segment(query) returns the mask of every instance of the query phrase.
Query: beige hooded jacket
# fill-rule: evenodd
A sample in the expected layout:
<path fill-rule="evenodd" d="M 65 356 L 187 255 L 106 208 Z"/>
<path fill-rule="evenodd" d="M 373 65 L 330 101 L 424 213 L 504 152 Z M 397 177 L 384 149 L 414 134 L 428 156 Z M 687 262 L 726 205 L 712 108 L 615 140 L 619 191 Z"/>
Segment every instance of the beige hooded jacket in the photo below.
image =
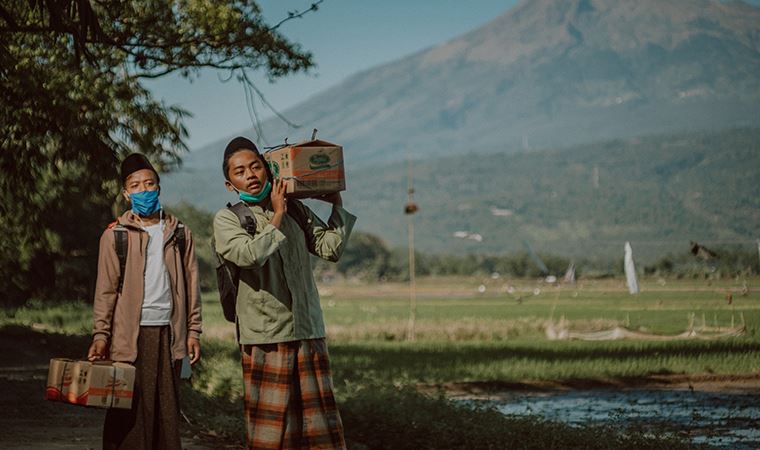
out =
<path fill-rule="evenodd" d="M 109 360 L 133 363 L 137 355 L 137 344 L 144 293 L 144 273 L 147 255 L 148 235 L 142 228 L 137 216 L 128 210 L 105 230 L 100 239 L 97 279 L 94 300 L 94 318 L 93 339 L 110 342 Z M 184 261 L 180 257 L 180 252 L 173 236 L 179 220 L 168 214 L 164 216 L 164 261 L 169 275 L 172 295 L 172 309 L 170 322 L 172 359 L 177 360 L 187 355 L 187 337 L 199 338 L 201 331 L 201 306 L 198 270 L 192 233 L 185 225 L 186 239 Z M 122 292 L 118 293 L 118 283 L 120 272 L 119 262 L 115 247 L 115 233 L 113 229 L 117 223 L 125 227 L 128 235 L 128 247 Z"/>

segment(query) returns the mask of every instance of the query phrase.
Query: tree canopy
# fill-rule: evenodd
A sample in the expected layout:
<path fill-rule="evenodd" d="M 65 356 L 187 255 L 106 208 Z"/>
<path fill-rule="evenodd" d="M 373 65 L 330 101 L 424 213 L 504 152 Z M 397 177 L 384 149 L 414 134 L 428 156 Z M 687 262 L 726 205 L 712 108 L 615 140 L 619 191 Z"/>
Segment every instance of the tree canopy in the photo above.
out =
<path fill-rule="evenodd" d="M 9 294 L 4 301 L 18 303 L 32 296 L 60 297 L 85 296 L 94 276 L 98 236 L 113 217 L 112 205 L 120 190 L 117 175 L 119 161 L 130 152 L 146 153 L 160 171 L 176 168 L 186 147 L 187 131 L 182 123 L 189 112 L 154 98 L 140 82 L 176 72 L 188 78 L 202 68 L 216 69 L 226 76 L 248 81 L 247 71 L 257 71 L 272 79 L 313 67 L 312 55 L 278 32 L 279 23 L 271 27 L 265 22 L 259 5 L 252 1 L 172 0 L 121 1 L 115 0 L 0 0 L 0 204 L 0 290 Z M 307 11 L 318 8 L 316 2 Z"/>

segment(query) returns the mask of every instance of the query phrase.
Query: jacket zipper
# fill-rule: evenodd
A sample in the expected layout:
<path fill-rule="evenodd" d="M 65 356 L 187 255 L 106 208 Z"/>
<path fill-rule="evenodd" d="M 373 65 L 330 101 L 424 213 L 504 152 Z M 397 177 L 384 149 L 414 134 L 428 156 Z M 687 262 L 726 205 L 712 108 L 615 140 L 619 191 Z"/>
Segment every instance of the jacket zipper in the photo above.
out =
<path fill-rule="evenodd" d="M 172 316 L 176 313 L 175 308 L 175 304 L 177 295 L 175 295 L 175 289 L 176 281 L 173 281 L 169 275 L 171 287 L 172 300 L 171 305 L 172 309 L 170 313 L 169 325 L 170 331 L 170 349 L 169 347 L 170 364 L 173 370 L 175 365 L 175 359 L 173 353 L 173 349 L 175 338 L 174 329 L 172 321 Z M 166 247 L 172 239 L 171 238 L 164 241 L 162 258 L 165 256 Z M 178 249 L 175 241 L 174 249 L 175 257 L 175 270 L 176 268 L 176 264 Z M 177 226 L 175 224 L 175 230 L 172 230 L 171 236 L 173 236 Z M 167 270 L 167 276 L 168 274 L 168 268 Z"/>
<path fill-rule="evenodd" d="M 139 340 L 139 335 L 140 325 L 142 314 L 142 308 L 144 304 L 145 294 L 145 276 L 147 268 L 147 249 L 143 248 L 143 236 L 144 230 L 138 230 L 139 242 L 140 246 L 140 250 L 144 257 L 143 260 L 142 292 L 142 298 L 140 304 L 140 312 L 137 319 L 137 327 L 138 331 L 137 335 Z M 135 344 L 136 353 L 137 351 L 137 341 Z"/>

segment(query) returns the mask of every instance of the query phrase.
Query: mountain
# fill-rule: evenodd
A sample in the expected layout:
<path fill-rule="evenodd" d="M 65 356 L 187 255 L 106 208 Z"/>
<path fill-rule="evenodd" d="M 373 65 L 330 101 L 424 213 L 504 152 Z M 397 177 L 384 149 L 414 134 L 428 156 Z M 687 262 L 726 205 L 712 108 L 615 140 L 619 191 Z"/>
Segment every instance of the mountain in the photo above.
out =
<path fill-rule="evenodd" d="M 670 252 L 687 252 L 691 239 L 710 246 L 742 243 L 752 249 L 760 232 L 760 129 L 755 128 L 712 133 L 694 133 L 610 141 L 544 152 L 469 154 L 413 162 L 415 199 L 420 211 L 415 215 L 416 245 L 422 250 L 444 253 L 499 253 L 525 250 L 525 240 L 537 251 L 577 258 L 605 259 L 621 257 L 624 241 L 631 241 L 639 260 L 649 262 Z M 346 201 L 360 218 L 357 227 L 381 236 L 395 246 L 406 246 L 406 218 L 402 213 L 406 200 L 407 168 L 405 163 L 394 163 L 377 168 L 357 171 L 347 181 Z"/>
<path fill-rule="evenodd" d="M 718 133 L 693 133 L 609 141 L 551 151 L 517 153 L 475 153 L 413 161 L 415 198 L 421 210 L 414 216 L 417 248 L 427 252 L 496 254 L 523 250 L 526 241 L 538 251 L 569 257 L 607 260 L 621 256 L 624 241 L 631 241 L 639 262 L 650 262 L 671 252 L 687 252 L 690 239 L 710 246 L 729 244 L 753 245 L 760 232 L 760 198 L 757 182 L 760 177 L 760 128 L 731 130 Z M 399 162 L 349 172 L 344 196 L 347 207 L 359 217 L 357 228 L 380 236 L 394 246 L 406 246 L 406 218 L 403 214 L 407 185 L 407 164 Z M 162 191 L 164 201 L 192 200 L 196 206 L 216 210 L 234 197 L 223 191 L 220 170 L 195 178 L 173 179 Z"/>
<path fill-rule="evenodd" d="M 304 127 L 293 131 L 276 118 L 262 124 L 269 144 L 279 143 L 288 135 L 291 142 L 307 137 L 313 127 L 320 129 L 320 137 L 344 145 L 349 168 L 397 160 L 409 155 L 424 157 L 465 152 L 514 152 L 660 133 L 760 125 L 760 8 L 737 1 L 689 0 L 525 0 L 486 25 L 443 44 L 357 74 L 285 112 L 285 116 Z M 195 152 L 186 160 L 190 169 L 215 165 L 228 136 Z"/>
<path fill-rule="evenodd" d="M 540 250 L 574 256 L 618 256 L 622 240 L 632 240 L 638 255 L 653 256 L 679 248 L 690 239 L 737 241 L 758 237 L 758 180 L 760 128 L 760 8 L 737 1 L 691 0 L 526 0 L 479 29 L 437 46 L 357 74 L 285 112 L 286 117 L 305 127 L 290 131 L 277 119 L 262 124 L 269 144 L 303 139 L 316 127 L 320 138 L 343 145 L 348 173 L 347 201 L 360 217 L 358 229 L 375 232 L 395 246 L 406 243 L 404 217 L 398 213 L 405 202 L 404 159 L 410 154 L 415 162 L 420 209 L 417 242 L 422 250 L 446 252 L 498 252 L 522 249 L 524 239 Z M 162 177 L 165 202 L 186 200 L 214 211 L 233 198 L 224 190 L 221 169 L 221 152 L 230 136 L 188 154 L 182 171 Z M 599 188 L 591 186 L 597 172 Z"/>

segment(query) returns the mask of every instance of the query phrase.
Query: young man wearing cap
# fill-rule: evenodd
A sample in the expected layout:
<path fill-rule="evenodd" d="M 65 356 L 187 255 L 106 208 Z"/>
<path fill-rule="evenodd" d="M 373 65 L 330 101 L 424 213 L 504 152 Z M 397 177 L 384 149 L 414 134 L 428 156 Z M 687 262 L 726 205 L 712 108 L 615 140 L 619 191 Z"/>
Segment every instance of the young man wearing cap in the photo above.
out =
<path fill-rule="evenodd" d="M 130 154 L 121 164 L 123 195 L 132 206 L 104 231 L 100 240 L 98 271 L 94 301 L 94 318 L 93 341 L 88 352 L 88 360 L 110 360 L 131 363 L 137 368 L 132 409 L 108 409 L 106 416 L 103 437 L 103 449 L 180 449 L 178 379 L 181 360 L 188 355 L 192 364 L 200 359 L 201 308 L 198 271 L 192 234 L 177 218 L 163 212 L 159 200 L 159 176 L 144 154 Z"/>
<path fill-rule="evenodd" d="M 236 309 L 236 320 L 243 367 L 245 416 L 248 448 L 264 449 L 295 448 L 345 449 L 343 428 L 334 397 L 320 300 L 311 269 L 310 253 L 332 262 L 338 260 L 349 237 L 356 218 L 345 210 L 339 193 L 320 198 L 334 205 L 327 225 L 299 201 L 285 199 L 285 183 L 274 179 L 268 165 L 251 140 L 239 137 L 231 141 L 224 152 L 223 169 L 227 189 L 236 192 L 255 218 L 255 233 L 249 233 L 242 227 L 237 214 L 227 207 L 219 211 L 214 218 L 214 235 L 216 250 L 225 260 L 240 268 Z"/>

